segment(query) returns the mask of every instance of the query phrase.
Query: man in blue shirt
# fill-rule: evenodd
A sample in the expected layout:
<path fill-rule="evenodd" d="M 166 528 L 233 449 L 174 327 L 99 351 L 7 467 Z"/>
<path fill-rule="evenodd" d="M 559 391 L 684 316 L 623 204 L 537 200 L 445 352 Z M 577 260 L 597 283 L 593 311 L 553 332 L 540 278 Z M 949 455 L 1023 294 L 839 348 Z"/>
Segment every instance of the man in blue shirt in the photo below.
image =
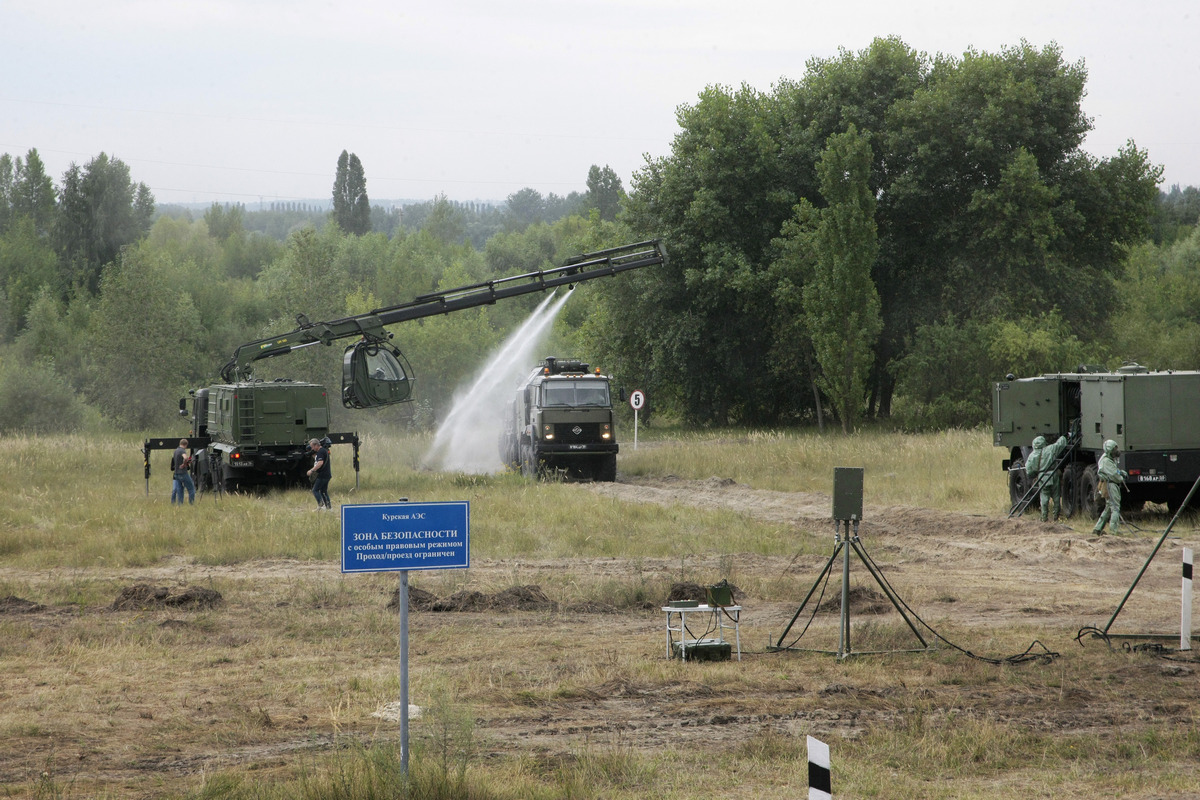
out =
<path fill-rule="evenodd" d="M 194 504 L 195 492 L 195 485 L 190 472 L 191 456 L 187 453 L 188 439 L 181 439 L 179 446 L 175 450 L 172 457 L 173 485 L 171 499 L 172 505 L 177 501 L 182 505 L 185 488 L 187 492 L 189 504 Z"/>

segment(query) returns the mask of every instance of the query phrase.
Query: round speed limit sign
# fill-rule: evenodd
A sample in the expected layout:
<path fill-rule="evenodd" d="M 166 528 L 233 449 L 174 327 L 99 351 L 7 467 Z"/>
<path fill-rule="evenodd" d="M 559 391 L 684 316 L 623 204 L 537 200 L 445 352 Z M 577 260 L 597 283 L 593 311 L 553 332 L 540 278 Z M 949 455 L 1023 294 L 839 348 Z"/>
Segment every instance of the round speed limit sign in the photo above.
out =
<path fill-rule="evenodd" d="M 629 403 L 634 412 L 640 410 L 645 404 L 645 398 L 644 393 L 640 390 L 635 390 L 630 394 Z"/>

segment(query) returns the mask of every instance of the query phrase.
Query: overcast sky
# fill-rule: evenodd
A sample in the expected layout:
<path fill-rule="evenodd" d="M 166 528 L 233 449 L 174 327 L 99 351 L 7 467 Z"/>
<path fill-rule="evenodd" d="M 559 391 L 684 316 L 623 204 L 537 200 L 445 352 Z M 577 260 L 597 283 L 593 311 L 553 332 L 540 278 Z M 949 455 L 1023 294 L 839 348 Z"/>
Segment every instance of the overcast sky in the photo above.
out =
<path fill-rule="evenodd" d="M 0 0 L 0 151 L 19 157 L 36 147 L 56 185 L 72 162 L 82 165 L 102 151 L 121 159 L 161 202 L 259 201 L 329 199 L 338 155 L 346 149 L 362 159 L 371 199 L 502 199 L 525 186 L 560 195 L 583 189 L 590 165 L 610 165 L 627 187 L 647 156 L 666 156 L 677 129 L 674 111 L 712 84 L 768 90 L 782 78 L 800 79 L 808 59 L 865 49 L 874 38 L 895 35 L 920 52 L 960 55 L 969 47 L 992 52 L 1027 41 L 1039 48 L 1056 41 L 1068 62 L 1084 61 L 1089 75 L 1083 109 L 1096 126 L 1084 148 L 1098 157 L 1111 156 L 1129 138 L 1165 168 L 1163 185 L 1200 185 L 1200 9 L 1195 0 L 1160 2 L 1013 0 L 988 4 L 944 0 L 429 0 Z"/>

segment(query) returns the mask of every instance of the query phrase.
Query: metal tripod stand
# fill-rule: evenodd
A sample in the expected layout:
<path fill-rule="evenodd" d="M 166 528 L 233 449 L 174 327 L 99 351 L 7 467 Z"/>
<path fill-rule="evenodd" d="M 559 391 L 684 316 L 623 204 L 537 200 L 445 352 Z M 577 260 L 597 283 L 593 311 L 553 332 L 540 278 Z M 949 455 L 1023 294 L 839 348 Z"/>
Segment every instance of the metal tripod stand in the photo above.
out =
<path fill-rule="evenodd" d="M 839 644 L 836 654 L 839 660 L 854 655 L 875 654 L 893 652 L 923 652 L 932 649 L 904 609 L 903 605 L 866 554 L 858 534 L 859 520 L 856 516 L 849 519 L 835 519 L 835 549 L 798 609 L 774 646 L 768 646 L 769 651 L 804 650 L 834 654 L 833 651 L 785 646 L 783 642 L 817 589 L 832 569 L 840 554 L 842 558 L 842 572 Z M 922 647 L 905 650 L 852 651 L 851 643 L 849 596 L 850 556 L 854 552 L 920 643 Z"/>

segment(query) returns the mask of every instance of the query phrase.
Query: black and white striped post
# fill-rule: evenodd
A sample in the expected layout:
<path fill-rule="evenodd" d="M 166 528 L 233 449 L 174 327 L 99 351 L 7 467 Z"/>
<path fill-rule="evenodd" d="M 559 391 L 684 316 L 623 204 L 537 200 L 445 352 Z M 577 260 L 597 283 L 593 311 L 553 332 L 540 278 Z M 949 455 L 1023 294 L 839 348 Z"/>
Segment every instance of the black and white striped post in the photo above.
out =
<path fill-rule="evenodd" d="M 1180 650 L 1191 650 L 1191 625 L 1193 552 L 1191 548 L 1182 548 L 1182 589 Z"/>
<path fill-rule="evenodd" d="M 831 791 L 830 757 L 828 745 L 810 736 L 807 736 L 808 768 L 808 781 L 809 785 L 808 800 L 831 800 L 832 796 Z"/>

